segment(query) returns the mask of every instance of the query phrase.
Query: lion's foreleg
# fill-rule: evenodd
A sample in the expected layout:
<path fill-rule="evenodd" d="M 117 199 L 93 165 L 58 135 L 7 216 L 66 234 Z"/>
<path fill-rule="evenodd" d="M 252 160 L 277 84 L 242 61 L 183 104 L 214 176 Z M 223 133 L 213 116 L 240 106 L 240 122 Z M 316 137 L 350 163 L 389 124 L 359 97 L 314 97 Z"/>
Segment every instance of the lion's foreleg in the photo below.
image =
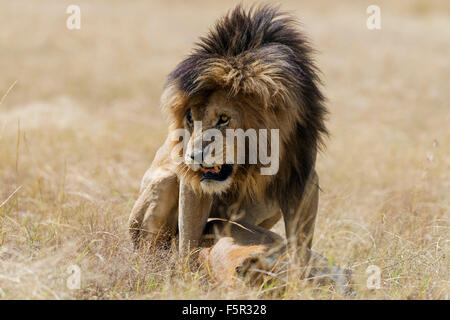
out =
<path fill-rule="evenodd" d="M 211 210 L 212 200 L 211 196 L 196 194 L 192 189 L 190 185 L 181 181 L 180 183 L 178 224 L 179 228 L 179 250 L 181 255 L 187 254 L 193 248 L 198 247 L 202 234 Z"/>
<path fill-rule="evenodd" d="M 140 246 L 143 241 L 147 242 L 151 245 L 163 245 L 175 235 L 177 224 L 178 188 L 178 183 L 176 175 L 167 170 L 157 169 L 151 169 L 146 174 L 141 192 L 131 212 L 129 219 L 129 231 L 136 248 Z"/>
<path fill-rule="evenodd" d="M 315 223 L 318 207 L 319 190 L 318 183 L 318 177 L 315 171 L 312 171 L 300 199 L 293 199 L 287 208 L 283 208 L 283 215 L 285 223 L 286 236 L 291 249 L 295 250 L 296 254 L 303 259 L 303 262 L 307 262 L 309 258 L 309 249 L 311 248 L 314 231 Z"/>

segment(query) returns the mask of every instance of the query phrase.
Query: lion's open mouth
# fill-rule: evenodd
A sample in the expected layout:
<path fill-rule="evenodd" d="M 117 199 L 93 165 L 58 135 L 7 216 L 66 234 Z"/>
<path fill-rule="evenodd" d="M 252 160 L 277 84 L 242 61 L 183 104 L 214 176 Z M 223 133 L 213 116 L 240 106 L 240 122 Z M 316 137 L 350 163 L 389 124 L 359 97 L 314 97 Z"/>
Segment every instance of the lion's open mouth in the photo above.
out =
<path fill-rule="evenodd" d="M 200 170 L 202 174 L 202 177 L 200 181 L 202 181 L 208 179 L 219 181 L 225 181 L 231 174 L 233 170 L 233 166 L 230 164 L 225 164 L 223 165 L 217 165 L 213 167 L 204 167 L 202 166 Z"/>

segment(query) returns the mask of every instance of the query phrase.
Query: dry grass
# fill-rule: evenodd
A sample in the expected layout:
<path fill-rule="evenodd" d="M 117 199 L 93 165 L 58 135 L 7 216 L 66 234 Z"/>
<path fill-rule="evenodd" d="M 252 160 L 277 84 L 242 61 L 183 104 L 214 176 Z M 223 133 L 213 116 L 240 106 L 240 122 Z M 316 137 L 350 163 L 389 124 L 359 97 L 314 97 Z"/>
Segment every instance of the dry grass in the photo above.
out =
<path fill-rule="evenodd" d="M 65 29 L 65 10 L 70 1 L 14 1 L 0 0 L 0 98 L 11 88 L 0 104 L 0 293 L 3 298 L 84 298 L 244 298 L 343 298 L 328 288 L 316 289 L 300 281 L 289 283 L 282 292 L 266 287 L 250 289 L 240 284 L 231 289 L 210 282 L 205 274 L 189 269 L 173 255 L 149 260 L 133 252 L 127 233 L 127 217 L 137 194 L 140 179 L 167 132 L 167 126 L 159 111 L 158 102 L 165 76 L 190 49 L 197 36 L 204 33 L 215 19 L 233 5 L 227 2 L 129 1 L 78 1 L 82 11 L 82 28 L 78 32 Z M 377 1 L 382 11 L 382 30 L 370 31 L 365 28 L 366 7 L 373 2 L 348 0 L 333 6 L 331 2 L 317 1 L 313 4 L 290 1 L 282 4 L 303 20 L 306 30 L 320 51 L 317 59 L 323 73 L 330 114 L 329 126 L 332 136 L 318 162 L 322 191 L 314 248 L 336 263 L 355 269 L 358 298 L 407 299 L 447 299 L 449 290 L 450 130 L 449 49 L 450 25 L 448 1 Z M 382 289 L 367 290 L 365 270 L 372 263 L 382 268 Z M 73 264 L 79 265 L 82 273 L 82 290 L 68 290 L 66 268 Z"/>

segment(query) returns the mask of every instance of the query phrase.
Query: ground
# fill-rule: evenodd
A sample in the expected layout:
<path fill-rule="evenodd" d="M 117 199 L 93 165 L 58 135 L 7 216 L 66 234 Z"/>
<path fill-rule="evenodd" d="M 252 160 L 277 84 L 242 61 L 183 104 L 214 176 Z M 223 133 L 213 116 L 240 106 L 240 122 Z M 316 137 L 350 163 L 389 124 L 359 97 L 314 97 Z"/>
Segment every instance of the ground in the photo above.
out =
<path fill-rule="evenodd" d="M 66 8 L 73 1 L 0 1 L 0 7 L 0 233 L 0 297 L 6 299 L 22 298 L 41 299 L 88 299 L 165 298 L 191 299 L 234 298 L 345 299 L 329 287 L 318 288 L 299 280 L 250 288 L 239 282 L 232 288 L 211 281 L 206 273 L 190 268 L 173 253 L 147 257 L 133 251 L 127 230 L 128 215 L 137 196 L 140 180 L 167 132 L 167 123 L 159 110 L 159 99 L 166 76 L 189 51 L 199 35 L 204 34 L 218 16 L 234 6 L 229 1 L 76 1 L 81 9 L 81 30 L 68 30 Z M 318 217 L 313 248 L 335 263 L 355 270 L 356 298 L 409 299 L 448 299 L 449 281 L 450 105 L 449 74 L 450 5 L 448 1 L 349 1 L 328 1 L 282 1 L 282 8 L 290 11 L 302 21 L 302 29 L 308 34 L 317 50 L 317 63 L 321 68 L 329 115 L 328 125 L 331 135 L 317 161 L 321 190 Z M 381 7 L 381 30 L 368 30 L 366 9 L 372 3 Z M 381 268 L 380 289 L 368 289 L 366 269 L 371 265 Z M 80 273 L 80 287 L 72 280 Z M 274 230 L 282 232 L 281 222 Z"/>

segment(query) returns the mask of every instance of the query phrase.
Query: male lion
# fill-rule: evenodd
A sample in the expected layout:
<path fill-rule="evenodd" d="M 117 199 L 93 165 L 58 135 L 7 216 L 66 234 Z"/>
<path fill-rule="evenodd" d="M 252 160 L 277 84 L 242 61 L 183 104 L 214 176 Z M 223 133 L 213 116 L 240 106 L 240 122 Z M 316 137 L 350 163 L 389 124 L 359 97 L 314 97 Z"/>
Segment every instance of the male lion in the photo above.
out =
<path fill-rule="evenodd" d="M 304 35 L 297 30 L 295 19 L 269 6 L 252 9 L 246 12 L 239 6 L 219 20 L 211 31 L 201 39 L 193 53 L 180 63 L 168 77 L 162 97 L 162 109 L 168 116 L 171 123 L 167 140 L 157 153 L 151 167 L 144 176 L 139 197 L 131 213 L 129 224 L 134 243 L 138 246 L 142 240 L 161 242 L 171 238 L 178 232 L 180 253 L 198 246 L 208 217 L 231 219 L 240 223 L 270 229 L 283 215 L 288 246 L 296 251 L 303 249 L 302 255 L 307 257 L 311 246 L 318 203 L 318 177 L 315 171 L 316 154 L 324 136 L 327 132 L 324 124 L 325 108 L 316 69 L 311 56 L 312 51 Z M 241 129 L 245 132 L 250 129 L 279 129 L 279 139 L 276 146 L 271 142 L 268 150 L 279 150 L 279 168 L 275 175 L 262 175 L 263 163 L 208 163 L 202 160 L 208 152 L 204 142 L 203 130 L 214 129 L 224 135 L 227 129 Z M 174 136 L 182 128 L 189 133 L 186 150 L 178 150 L 179 142 Z M 185 156 L 186 161 L 176 162 L 172 156 L 181 153 Z M 229 152 L 225 144 L 223 152 Z"/>

